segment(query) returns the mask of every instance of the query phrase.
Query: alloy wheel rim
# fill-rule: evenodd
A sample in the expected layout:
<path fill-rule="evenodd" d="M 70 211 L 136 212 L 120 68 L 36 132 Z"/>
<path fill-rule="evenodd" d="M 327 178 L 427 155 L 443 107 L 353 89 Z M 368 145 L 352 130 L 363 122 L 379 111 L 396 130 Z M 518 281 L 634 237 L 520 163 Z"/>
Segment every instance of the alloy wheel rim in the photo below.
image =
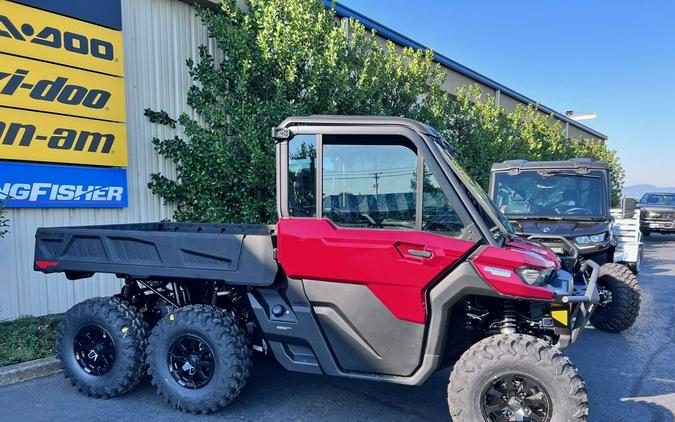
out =
<path fill-rule="evenodd" d="M 213 352 L 206 341 L 199 337 L 193 334 L 187 334 L 179 337 L 173 342 L 169 349 L 168 358 L 169 371 L 176 382 L 183 387 L 190 389 L 198 389 L 203 387 L 209 383 L 215 371 L 215 361 Z"/>
<path fill-rule="evenodd" d="M 529 376 L 514 373 L 496 377 L 486 385 L 481 395 L 480 405 L 485 420 L 496 422 L 550 422 L 552 414 L 552 400 L 548 393 L 542 385 Z"/>
<path fill-rule="evenodd" d="M 116 355 L 115 344 L 108 331 L 96 324 L 86 324 L 79 329 L 74 338 L 74 352 L 77 363 L 84 371 L 91 375 L 100 376 L 108 372 L 114 366 Z"/>
<path fill-rule="evenodd" d="M 600 297 L 600 301 L 597 306 L 595 312 L 599 314 L 605 314 L 609 313 L 612 307 L 613 297 L 611 289 L 603 284 L 599 283 L 598 282 L 597 289 Z"/>

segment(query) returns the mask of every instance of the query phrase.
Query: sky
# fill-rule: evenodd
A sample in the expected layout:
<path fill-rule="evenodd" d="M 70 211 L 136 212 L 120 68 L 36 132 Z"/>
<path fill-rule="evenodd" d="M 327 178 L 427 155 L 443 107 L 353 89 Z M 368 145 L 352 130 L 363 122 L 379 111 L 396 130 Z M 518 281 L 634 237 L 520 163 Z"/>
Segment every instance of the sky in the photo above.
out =
<path fill-rule="evenodd" d="M 645 2 L 614 0 L 610 1 L 594 0 L 543 1 L 539 0 L 434 0 L 341 0 L 339 2 L 488 77 L 556 111 L 597 112 L 598 118 L 582 123 L 608 136 L 608 145 L 617 150 L 626 172 L 626 185 L 649 184 L 664 187 L 675 187 L 675 0 L 656 0 Z"/>

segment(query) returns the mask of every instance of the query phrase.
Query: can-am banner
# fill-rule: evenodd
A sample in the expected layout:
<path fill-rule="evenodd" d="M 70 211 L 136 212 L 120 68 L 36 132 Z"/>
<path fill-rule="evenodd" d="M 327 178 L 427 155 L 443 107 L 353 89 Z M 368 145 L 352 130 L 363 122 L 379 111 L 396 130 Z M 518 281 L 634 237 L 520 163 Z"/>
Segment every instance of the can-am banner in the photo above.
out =
<path fill-rule="evenodd" d="M 127 178 L 125 169 L 38 164 L 17 163 L 11 162 L 0 162 L 0 201 L 8 208 L 69 208 L 104 207 L 115 208 L 126 207 L 128 203 L 127 194 Z"/>

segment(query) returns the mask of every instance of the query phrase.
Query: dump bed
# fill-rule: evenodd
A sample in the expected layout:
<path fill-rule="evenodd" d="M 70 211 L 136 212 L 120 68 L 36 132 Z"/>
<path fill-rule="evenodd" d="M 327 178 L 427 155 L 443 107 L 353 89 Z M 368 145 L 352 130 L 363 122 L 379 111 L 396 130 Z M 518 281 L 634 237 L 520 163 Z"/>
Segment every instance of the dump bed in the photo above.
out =
<path fill-rule="evenodd" d="M 34 269 L 45 273 L 64 272 L 69 279 L 88 277 L 95 273 L 111 273 L 123 277 L 145 280 L 164 280 L 187 279 L 221 281 L 237 285 L 266 286 L 273 283 L 277 270 L 275 255 L 275 227 L 263 225 L 211 224 L 158 222 L 154 223 L 39 228 L 36 233 Z"/>

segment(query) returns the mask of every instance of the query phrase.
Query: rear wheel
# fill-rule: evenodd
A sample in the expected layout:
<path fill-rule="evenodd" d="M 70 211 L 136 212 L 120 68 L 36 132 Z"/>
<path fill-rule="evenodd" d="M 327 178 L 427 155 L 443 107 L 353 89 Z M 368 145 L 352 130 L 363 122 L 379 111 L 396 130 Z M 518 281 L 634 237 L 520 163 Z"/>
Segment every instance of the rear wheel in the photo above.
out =
<path fill-rule="evenodd" d="M 219 308 L 202 305 L 193 305 L 175 310 L 161 320 L 152 331 L 148 348 L 148 371 L 159 395 L 174 408 L 191 413 L 208 413 L 216 411 L 226 406 L 237 396 L 248 380 L 251 366 L 250 350 L 247 346 L 244 330 L 232 315 Z"/>
<path fill-rule="evenodd" d="M 457 362 L 452 372 L 448 389 L 448 399 L 452 421 L 459 422 L 490 421 L 495 422 L 518 421 L 549 422 L 586 421 L 588 417 L 588 400 L 585 384 L 576 368 L 566 356 L 546 342 L 533 336 L 512 334 L 492 336 L 480 341 L 467 350 Z"/>
<path fill-rule="evenodd" d="M 601 266 L 597 284 L 601 299 L 590 319 L 591 324 L 598 329 L 609 332 L 620 332 L 626 330 L 634 324 L 639 313 L 641 299 L 639 285 L 636 277 L 626 265 L 615 263 L 609 263 Z"/>
<path fill-rule="evenodd" d="M 143 373 L 147 335 L 141 314 L 132 306 L 117 298 L 94 298 L 75 305 L 65 314 L 58 331 L 58 353 L 65 375 L 78 390 L 84 394 L 99 398 L 110 398 L 123 394 L 137 385 Z"/>

